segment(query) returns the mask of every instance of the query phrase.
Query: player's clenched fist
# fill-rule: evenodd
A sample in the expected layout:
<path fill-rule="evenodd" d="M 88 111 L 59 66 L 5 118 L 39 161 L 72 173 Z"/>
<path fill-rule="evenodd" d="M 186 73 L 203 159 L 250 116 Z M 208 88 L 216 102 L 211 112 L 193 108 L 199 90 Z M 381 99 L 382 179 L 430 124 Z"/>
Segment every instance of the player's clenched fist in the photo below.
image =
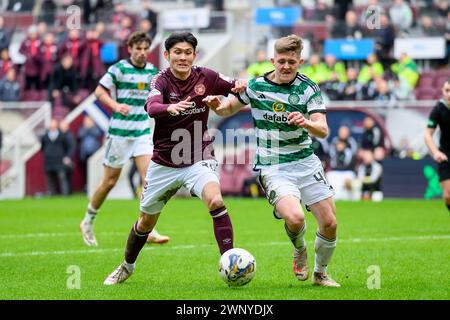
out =
<path fill-rule="evenodd" d="M 167 112 L 173 116 L 179 115 L 181 111 L 183 111 L 191 107 L 192 107 L 192 102 L 190 102 L 191 97 L 189 96 L 184 100 L 177 102 L 179 103 L 173 104 L 172 104 L 167 108 Z"/>
<path fill-rule="evenodd" d="M 292 112 L 288 114 L 288 124 L 291 125 L 293 124 L 300 127 L 305 127 L 303 126 L 307 125 L 308 120 L 304 117 L 302 113 L 298 112 Z"/>
<path fill-rule="evenodd" d="M 124 104 L 117 104 L 114 109 L 114 111 L 119 113 L 125 116 L 127 116 L 130 110 L 130 107 L 128 105 Z"/>

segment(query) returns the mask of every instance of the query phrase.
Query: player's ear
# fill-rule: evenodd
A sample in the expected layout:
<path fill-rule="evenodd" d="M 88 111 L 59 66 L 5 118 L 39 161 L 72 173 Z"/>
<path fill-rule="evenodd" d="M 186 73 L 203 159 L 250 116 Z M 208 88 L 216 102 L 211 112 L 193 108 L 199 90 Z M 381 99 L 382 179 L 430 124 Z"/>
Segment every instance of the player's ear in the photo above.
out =
<path fill-rule="evenodd" d="M 299 63 L 299 65 L 302 65 L 304 63 L 304 59 L 300 58 Z"/>
<path fill-rule="evenodd" d="M 128 46 L 127 45 L 127 50 L 130 55 L 131 55 L 132 51 L 132 47 Z"/>
<path fill-rule="evenodd" d="M 166 49 L 164 52 L 164 57 L 169 63 L 169 53 Z"/>
<path fill-rule="evenodd" d="M 274 58 L 270 58 L 271 63 L 274 65 L 275 65 L 275 59 Z"/>

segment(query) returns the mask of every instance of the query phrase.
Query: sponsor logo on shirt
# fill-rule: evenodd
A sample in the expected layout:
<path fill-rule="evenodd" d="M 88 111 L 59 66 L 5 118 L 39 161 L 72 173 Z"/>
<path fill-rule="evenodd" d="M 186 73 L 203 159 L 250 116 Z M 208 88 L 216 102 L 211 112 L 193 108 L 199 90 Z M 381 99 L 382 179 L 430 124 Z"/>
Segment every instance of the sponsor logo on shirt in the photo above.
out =
<path fill-rule="evenodd" d="M 283 112 L 285 111 L 285 107 L 283 103 L 279 102 L 275 102 L 272 104 L 272 108 L 274 112 Z"/>
<path fill-rule="evenodd" d="M 199 108 L 195 108 L 191 107 L 190 109 L 184 110 L 180 112 L 180 115 L 189 115 L 198 114 L 206 111 L 206 107 Z M 195 107 L 195 104 L 194 105 Z"/>
<path fill-rule="evenodd" d="M 288 120 L 287 116 L 285 114 L 281 115 L 275 115 L 267 113 L 264 113 L 263 118 L 268 121 L 271 121 L 279 123 L 286 123 Z"/>

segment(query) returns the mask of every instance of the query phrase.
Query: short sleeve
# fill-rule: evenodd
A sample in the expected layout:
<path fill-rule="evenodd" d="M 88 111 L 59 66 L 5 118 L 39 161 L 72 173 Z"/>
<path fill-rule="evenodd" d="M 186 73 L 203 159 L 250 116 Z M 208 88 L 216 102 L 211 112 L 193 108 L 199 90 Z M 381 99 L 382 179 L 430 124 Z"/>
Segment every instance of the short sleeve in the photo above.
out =
<path fill-rule="evenodd" d="M 110 90 L 114 87 L 116 87 L 121 75 L 120 71 L 115 65 L 111 65 L 108 69 L 104 76 L 100 79 L 99 84 L 106 88 L 106 89 Z"/>
<path fill-rule="evenodd" d="M 428 120 L 427 127 L 432 129 L 436 129 L 438 125 L 440 116 L 439 109 L 439 105 L 436 105 L 431 112 Z"/>
<path fill-rule="evenodd" d="M 322 113 L 326 113 L 326 110 L 324 102 L 321 93 L 320 89 L 314 87 L 312 91 L 313 91 L 309 98 L 308 99 L 306 104 L 307 106 L 307 112 L 310 114 L 318 112 Z"/>
<path fill-rule="evenodd" d="M 249 88 L 247 88 L 242 92 L 237 94 L 236 96 L 241 103 L 245 105 L 250 104 L 250 99 L 248 93 Z"/>

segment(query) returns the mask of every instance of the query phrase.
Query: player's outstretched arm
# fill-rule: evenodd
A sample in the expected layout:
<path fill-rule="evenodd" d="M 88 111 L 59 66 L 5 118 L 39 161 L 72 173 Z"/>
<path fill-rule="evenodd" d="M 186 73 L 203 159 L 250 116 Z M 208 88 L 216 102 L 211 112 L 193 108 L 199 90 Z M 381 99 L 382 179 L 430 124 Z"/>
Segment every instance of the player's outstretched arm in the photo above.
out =
<path fill-rule="evenodd" d="M 124 104 L 117 103 L 114 99 L 111 98 L 109 91 L 104 88 L 103 86 L 99 85 L 95 90 L 94 94 L 95 94 L 96 98 L 103 104 L 110 108 L 115 112 L 117 112 L 125 116 L 127 116 L 129 112 L 130 108 L 128 105 Z"/>
<path fill-rule="evenodd" d="M 311 134 L 317 137 L 322 138 L 327 137 L 328 133 L 328 127 L 325 114 L 321 113 L 315 113 L 311 114 L 310 119 L 305 118 L 302 113 L 298 112 L 292 112 L 288 114 L 288 124 L 290 125 L 294 124 L 307 130 Z"/>
<path fill-rule="evenodd" d="M 207 106 L 220 116 L 227 117 L 232 115 L 236 113 L 244 107 L 245 105 L 240 102 L 236 97 L 231 95 L 228 99 L 221 100 L 219 96 L 208 96 L 202 100 Z"/>
<path fill-rule="evenodd" d="M 430 151 L 432 156 L 435 161 L 439 163 L 443 162 L 448 161 L 448 159 L 446 155 L 438 149 L 436 145 L 433 140 L 433 135 L 436 129 L 432 128 L 426 128 L 425 135 L 425 142 Z"/>

